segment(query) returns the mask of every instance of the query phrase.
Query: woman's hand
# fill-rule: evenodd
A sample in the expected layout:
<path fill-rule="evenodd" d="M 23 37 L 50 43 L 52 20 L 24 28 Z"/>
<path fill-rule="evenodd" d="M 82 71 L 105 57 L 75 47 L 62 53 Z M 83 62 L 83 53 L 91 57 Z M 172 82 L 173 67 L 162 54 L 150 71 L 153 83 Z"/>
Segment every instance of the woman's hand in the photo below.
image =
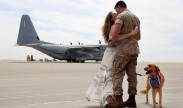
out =
<path fill-rule="evenodd" d="M 113 47 L 114 43 L 111 41 L 108 42 L 108 47 Z"/>

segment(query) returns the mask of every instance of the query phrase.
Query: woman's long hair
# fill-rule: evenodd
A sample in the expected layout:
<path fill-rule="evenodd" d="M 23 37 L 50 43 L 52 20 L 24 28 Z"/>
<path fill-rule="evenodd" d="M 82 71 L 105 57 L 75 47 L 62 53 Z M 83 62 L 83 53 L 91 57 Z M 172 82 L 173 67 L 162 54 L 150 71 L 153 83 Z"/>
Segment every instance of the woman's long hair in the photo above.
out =
<path fill-rule="evenodd" d="M 108 43 L 109 39 L 109 35 L 111 28 L 111 27 L 114 23 L 114 20 L 112 20 L 112 14 L 114 13 L 110 12 L 109 12 L 106 17 L 105 20 L 104 24 L 102 28 L 102 35 L 106 43 Z"/>

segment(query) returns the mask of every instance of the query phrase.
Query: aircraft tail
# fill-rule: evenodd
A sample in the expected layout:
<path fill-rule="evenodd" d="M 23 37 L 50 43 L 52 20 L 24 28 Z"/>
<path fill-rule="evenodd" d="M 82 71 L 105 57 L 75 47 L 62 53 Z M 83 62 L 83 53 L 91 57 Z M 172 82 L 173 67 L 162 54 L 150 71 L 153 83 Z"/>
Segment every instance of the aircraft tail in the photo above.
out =
<path fill-rule="evenodd" d="M 34 27 L 30 18 L 28 15 L 23 15 L 21 19 L 19 31 L 17 42 L 17 44 L 21 46 L 25 45 L 25 46 L 29 44 L 35 44 L 42 43 L 39 38 Z"/>

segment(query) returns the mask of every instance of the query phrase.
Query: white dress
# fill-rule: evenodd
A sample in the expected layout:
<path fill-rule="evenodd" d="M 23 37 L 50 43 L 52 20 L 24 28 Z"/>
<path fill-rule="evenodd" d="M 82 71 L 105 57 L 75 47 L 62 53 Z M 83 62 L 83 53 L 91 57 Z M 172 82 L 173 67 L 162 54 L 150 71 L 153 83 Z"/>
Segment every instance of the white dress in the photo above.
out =
<path fill-rule="evenodd" d="M 107 47 L 104 53 L 101 63 L 100 69 L 96 76 L 95 76 L 88 89 L 85 96 L 88 101 L 94 101 L 99 102 L 101 106 L 102 106 L 106 104 L 106 97 L 111 94 L 112 94 L 112 83 L 111 70 L 114 57 L 114 56 L 116 52 L 116 47 Z"/>

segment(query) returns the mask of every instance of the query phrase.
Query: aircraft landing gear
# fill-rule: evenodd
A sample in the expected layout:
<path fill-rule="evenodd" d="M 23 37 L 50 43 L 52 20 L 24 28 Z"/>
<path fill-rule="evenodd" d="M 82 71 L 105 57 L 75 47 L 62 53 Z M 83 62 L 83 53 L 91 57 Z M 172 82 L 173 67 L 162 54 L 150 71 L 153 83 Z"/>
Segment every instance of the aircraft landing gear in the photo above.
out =
<path fill-rule="evenodd" d="M 84 63 L 86 61 L 81 61 L 79 62 Z"/>
<path fill-rule="evenodd" d="M 71 60 L 67 60 L 67 62 L 71 62 Z"/>
<path fill-rule="evenodd" d="M 86 61 L 84 60 L 80 61 L 74 60 L 67 60 L 68 63 L 72 63 L 70 62 L 77 63 L 84 63 Z"/>

